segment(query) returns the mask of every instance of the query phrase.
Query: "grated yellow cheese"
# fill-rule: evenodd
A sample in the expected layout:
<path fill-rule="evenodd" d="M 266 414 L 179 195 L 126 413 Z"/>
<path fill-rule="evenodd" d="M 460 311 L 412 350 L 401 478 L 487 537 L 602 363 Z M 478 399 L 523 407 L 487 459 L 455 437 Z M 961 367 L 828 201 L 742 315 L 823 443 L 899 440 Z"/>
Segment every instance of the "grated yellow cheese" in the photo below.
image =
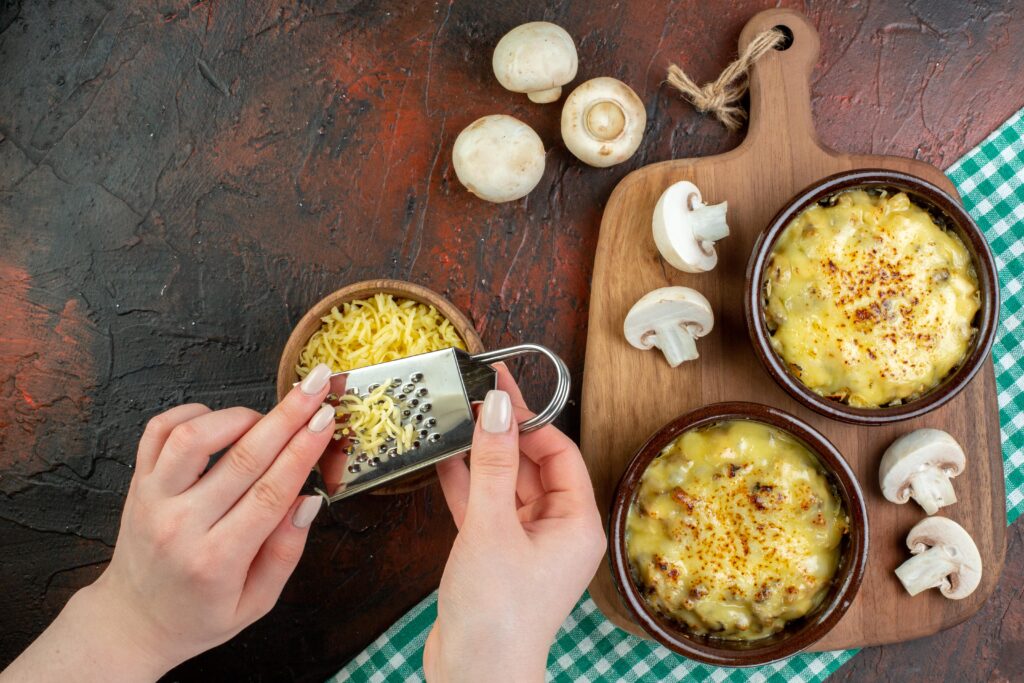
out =
<path fill-rule="evenodd" d="M 465 344 L 451 323 L 432 306 L 408 299 L 396 299 L 392 294 L 378 293 L 372 297 L 344 303 L 341 308 L 335 307 L 323 318 L 321 327 L 314 333 L 301 352 L 295 369 L 301 379 L 320 363 L 326 363 L 333 372 L 342 372 L 410 356 L 453 347 L 465 350 Z M 390 438 L 394 439 L 393 446 L 399 454 L 411 449 L 414 439 L 414 424 L 401 425 L 402 406 L 386 393 L 386 386 L 381 386 L 368 395 L 360 396 L 346 394 L 340 398 L 336 407 L 337 422 L 334 437 L 357 439 L 359 451 L 374 453 Z"/>
<path fill-rule="evenodd" d="M 335 372 L 342 372 L 392 360 L 452 347 L 466 349 L 464 343 L 451 323 L 432 306 L 408 299 L 395 299 L 392 294 L 378 293 L 371 298 L 351 301 L 343 304 L 341 309 L 334 307 L 328 315 L 322 318 L 323 325 L 312 336 L 301 353 L 296 368 L 299 377 L 303 378 L 319 363 L 325 363 Z"/>
<path fill-rule="evenodd" d="M 401 405 L 386 393 L 387 386 L 382 385 L 366 396 L 347 394 L 340 397 L 336 410 L 336 417 L 339 422 L 335 435 L 336 439 L 347 437 L 357 439 L 359 448 L 366 453 L 374 453 L 391 438 L 398 455 L 411 449 L 414 439 L 413 423 L 401 424 Z"/>

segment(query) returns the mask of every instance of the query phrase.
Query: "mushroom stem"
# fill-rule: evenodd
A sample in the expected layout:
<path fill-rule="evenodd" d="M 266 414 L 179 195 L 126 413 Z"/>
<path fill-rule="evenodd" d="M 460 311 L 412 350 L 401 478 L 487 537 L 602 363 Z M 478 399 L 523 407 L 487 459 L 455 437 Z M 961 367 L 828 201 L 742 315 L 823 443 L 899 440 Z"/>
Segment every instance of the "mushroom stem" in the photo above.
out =
<path fill-rule="evenodd" d="M 726 222 L 727 201 L 714 205 L 703 205 L 692 210 L 693 233 L 698 242 L 714 242 L 720 240 L 729 235 L 729 228 Z"/>
<path fill-rule="evenodd" d="M 950 477 L 942 470 L 935 467 L 928 467 L 911 477 L 909 484 L 912 491 L 911 495 L 928 515 L 933 515 L 942 507 L 953 504 L 957 501 L 956 495 Z"/>
<path fill-rule="evenodd" d="M 677 367 L 682 363 L 699 357 L 697 350 L 694 336 L 677 322 L 664 321 L 654 324 L 653 328 L 655 332 L 655 345 L 662 351 L 671 367 Z"/>
<path fill-rule="evenodd" d="M 527 93 L 528 98 L 535 103 L 550 103 L 556 101 L 560 98 L 562 89 L 559 85 L 550 89 L 535 91 Z"/>
<path fill-rule="evenodd" d="M 909 594 L 913 596 L 930 588 L 941 587 L 948 582 L 948 575 L 958 572 L 958 567 L 952 560 L 949 547 L 940 546 L 936 545 L 925 551 L 914 555 L 895 570 L 897 576 Z"/>

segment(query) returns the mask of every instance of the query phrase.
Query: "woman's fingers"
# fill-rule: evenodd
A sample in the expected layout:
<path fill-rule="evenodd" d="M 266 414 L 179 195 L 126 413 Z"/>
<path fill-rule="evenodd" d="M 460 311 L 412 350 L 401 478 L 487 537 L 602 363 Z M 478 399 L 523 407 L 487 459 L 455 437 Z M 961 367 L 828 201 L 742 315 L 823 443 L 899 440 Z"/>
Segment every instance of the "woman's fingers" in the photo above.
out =
<path fill-rule="evenodd" d="M 241 556 L 252 558 L 266 539 L 279 524 L 293 504 L 305 480 L 333 436 L 334 408 L 325 404 L 315 413 L 306 426 L 299 430 L 283 447 L 268 469 L 251 486 L 231 509 L 214 526 L 211 532 L 220 534 L 222 541 Z"/>
<path fill-rule="evenodd" d="M 235 442 L 253 427 L 262 416 L 258 413 L 247 408 L 236 407 L 213 412 L 207 412 L 180 423 L 170 430 L 148 482 L 152 481 L 161 495 L 172 496 L 180 494 L 190 488 L 202 474 L 209 462 L 211 456 Z"/>
<path fill-rule="evenodd" d="M 249 569 L 238 607 L 239 618 L 246 623 L 250 623 L 266 614 L 276 603 L 285 584 L 297 565 L 304 550 L 310 526 L 323 504 L 321 496 L 306 496 L 296 500 L 287 513 L 260 548 Z"/>
<path fill-rule="evenodd" d="M 278 405 L 261 420 L 222 457 L 194 488 L 192 495 L 201 500 L 212 516 L 208 521 L 211 525 L 229 511 L 267 470 L 295 435 L 306 430 L 306 425 L 323 404 L 328 388 L 330 369 L 322 364 L 312 370 L 298 387 L 293 388 Z"/>
<path fill-rule="evenodd" d="M 539 478 L 545 495 L 554 496 L 551 505 L 544 505 L 555 516 L 569 516 L 589 509 L 594 503 L 593 487 L 584 462 L 576 444 L 551 424 L 536 431 L 520 436 L 520 448 L 524 456 L 537 465 Z M 533 415 L 526 406 L 518 387 L 505 366 L 498 366 L 498 386 L 509 393 L 518 419 L 525 419 Z"/>
<path fill-rule="evenodd" d="M 211 412 L 210 408 L 201 404 L 194 403 L 181 405 L 170 409 L 150 419 L 141 437 L 138 449 L 135 472 L 142 475 L 150 474 L 155 466 L 160 452 L 174 427 L 195 417 Z"/>
<path fill-rule="evenodd" d="M 508 394 L 500 389 L 488 392 L 479 413 L 470 456 L 470 487 L 466 516 L 494 521 L 515 519 L 516 501 L 515 496 L 519 459 L 518 429 L 513 416 L 511 402 Z"/>
<path fill-rule="evenodd" d="M 517 496 L 522 505 L 527 505 L 544 495 L 546 492 L 540 474 L 540 469 L 534 462 L 525 456 L 520 456 L 519 467 L 517 478 L 516 489 Z"/>
<path fill-rule="evenodd" d="M 464 520 L 469 499 L 470 483 L 470 473 L 464 456 L 453 457 L 438 463 L 436 469 L 445 499 L 457 529 L 461 529 Z"/>

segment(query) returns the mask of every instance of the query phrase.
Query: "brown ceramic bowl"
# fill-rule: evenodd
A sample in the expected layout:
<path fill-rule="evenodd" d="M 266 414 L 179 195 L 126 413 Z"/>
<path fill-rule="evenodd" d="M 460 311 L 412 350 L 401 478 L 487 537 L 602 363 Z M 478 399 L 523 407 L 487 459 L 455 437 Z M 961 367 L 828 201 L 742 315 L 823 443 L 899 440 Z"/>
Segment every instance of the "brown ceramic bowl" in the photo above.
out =
<path fill-rule="evenodd" d="M 466 345 L 469 352 L 478 353 L 485 350 L 482 341 L 468 318 L 443 296 L 426 287 L 413 283 L 389 279 L 378 279 L 353 283 L 328 295 L 315 304 L 300 320 L 293 330 L 282 353 L 277 374 L 277 397 L 279 402 L 299 379 L 295 369 L 299 355 L 312 335 L 321 325 L 321 318 L 328 314 L 331 308 L 353 300 L 364 299 L 381 292 L 391 294 L 397 298 L 408 299 L 431 305 L 450 321 Z M 422 488 L 436 479 L 435 469 L 427 468 L 402 478 L 391 484 L 374 489 L 369 493 L 381 495 L 404 493 Z"/>
<path fill-rule="evenodd" d="M 761 665 L 776 661 L 800 652 L 822 638 L 843 616 L 854 599 L 862 580 L 868 556 L 868 519 L 863 495 L 852 471 L 836 448 L 810 425 L 779 409 L 756 403 L 733 402 L 710 405 L 675 419 L 657 432 L 643 445 L 627 466 L 617 488 L 611 511 L 609 526 L 611 571 L 621 598 L 634 620 L 656 640 L 670 649 L 687 657 L 713 665 L 739 667 Z M 694 634 L 651 608 L 639 590 L 629 562 L 625 539 L 627 516 L 643 474 L 647 467 L 662 450 L 685 431 L 729 420 L 750 420 L 781 429 L 802 442 L 817 458 L 830 479 L 850 518 L 850 531 L 843 540 L 840 562 L 826 597 L 818 608 L 806 616 L 791 622 L 779 633 L 754 641 L 730 641 Z"/>
<path fill-rule="evenodd" d="M 778 384 L 802 404 L 830 418 L 857 424 L 884 424 L 918 417 L 948 402 L 966 386 L 983 365 L 993 344 L 998 318 L 1000 294 L 994 258 L 981 231 L 957 200 L 944 190 L 922 179 L 904 173 L 888 170 L 866 169 L 840 173 L 823 179 L 798 194 L 774 217 L 753 247 L 746 277 L 745 312 L 750 337 L 758 357 Z M 770 335 L 764 315 L 763 284 L 766 270 L 777 240 L 791 221 L 807 208 L 838 193 L 854 189 L 896 189 L 907 193 L 913 203 L 927 210 L 939 225 L 959 236 L 973 259 L 981 296 L 981 305 L 974 321 L 975 337 L 963 361 L 939 384 L 918 398 L 898 405 L 875 408 L 860 408 L 817 394 L 792 374 L 770 343 Z"/>

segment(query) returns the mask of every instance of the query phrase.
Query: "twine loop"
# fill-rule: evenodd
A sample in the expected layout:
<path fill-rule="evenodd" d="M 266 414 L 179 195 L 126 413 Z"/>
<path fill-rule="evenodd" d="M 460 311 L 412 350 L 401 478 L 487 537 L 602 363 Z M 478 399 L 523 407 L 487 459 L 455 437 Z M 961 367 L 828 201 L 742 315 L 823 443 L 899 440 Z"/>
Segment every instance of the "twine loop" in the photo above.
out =
<path fill-rule="evenodd" d="M 677 89 L 699 112 L 712 114 L 731 131 L 736 131 L 742 126 L 747 114 L 737 103 L 749 89 L 749 68 L 766 53 L 783 45 L 787 39 L 784 33 L 775 27 L 759 33 L 747 46 L 737 59 L 728 65 L 714 81 L 699 86 L 676 64 L 669 65 L 667 83 Z"/>

